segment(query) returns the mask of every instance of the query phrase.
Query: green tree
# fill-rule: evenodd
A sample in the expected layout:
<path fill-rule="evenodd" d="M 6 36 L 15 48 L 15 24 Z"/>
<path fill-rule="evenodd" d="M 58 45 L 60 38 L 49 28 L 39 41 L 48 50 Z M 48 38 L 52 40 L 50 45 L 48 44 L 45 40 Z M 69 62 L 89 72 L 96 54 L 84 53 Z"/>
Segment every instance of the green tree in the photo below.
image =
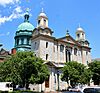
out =
<path fill-rule="evenodd" d="M 48 68 L 47 67 L 44 63 L 44 61 L 40 58 L 34 56 L 33 53 L 34 52 L 30 52 L 24 51 L 26 52 L 18 52 L 14 55 L 12 55 L 5 60 L 5 62 L 1 63 L 0 66 L 0 74 L 1 78 L 0 76 L 0 81 L 10 81 L 14 83 L 15 84 L 17 84 L 22 85 L 22 86 L 27 88 L 30 82 L 31 83 L 36 83 L 41 81 L 44 82 L 46 78 L 49 74 Z M 40 78 L 40 76 L 39 74 L 43 74 L 42 75 Z M 43 77 L 42 79 L 41 77 Z"/>
<path fill-rule="evenodd" d="M 36 62 L 36 65 L 35 66 L 36 66 L 36 71 L 38 72 L 36 74 L 32 74 L 30 80 L 31 83 L 42 84 L 44 82 L 44 80 L 46 80 L 48 77 L 50 73 L 49 72 L 47 67 L 47 65 L 44 64 L 44 61 L 42 59 L 38 58 L 36 59 L 37 62 Z M 38 60 L 38 61 L 37 60 Z"/>
<path fill-rule="evenodd" d="M 92 72 L 92 79 L 94 83 L 94 84 L 99 85 L 100 85 L 100 61 L 96 61 L 96 60 L 93 62 L 88 64 L 89 68 Z"/>
<path fill-rule="evenodd" d="M 71 86 L 74 86 L 78 84 L 78 83 L 85 84 L 89 83 L 91 78 L 91 72 L 88 68 L 87 70 L 87 67 L 80 63 L 73 61 L 69 62 L 68 61 L 62 69 L 63 73 L 62 76 L 62 80 L 67 81 L 68 84 L 70 79 Z"/>

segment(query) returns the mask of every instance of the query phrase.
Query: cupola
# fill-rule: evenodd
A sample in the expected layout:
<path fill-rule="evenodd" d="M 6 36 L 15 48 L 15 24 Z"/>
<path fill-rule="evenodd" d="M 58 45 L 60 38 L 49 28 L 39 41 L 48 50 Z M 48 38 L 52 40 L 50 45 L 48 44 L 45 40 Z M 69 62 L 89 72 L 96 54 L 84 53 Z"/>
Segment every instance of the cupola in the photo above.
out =
<path fill-rule="evenodd" d="M 47 28 L 48 26 L 48 18 L 44 12 L 43 7 L 42 10 L 37 19 L 37 27 Z"/>
<path fill-rule="evenodd" d="M 76 39 L 77 41 L 84 40 L 85 40 L 85 33 L 82 27 L 79 26 L 76 31 Z"/>

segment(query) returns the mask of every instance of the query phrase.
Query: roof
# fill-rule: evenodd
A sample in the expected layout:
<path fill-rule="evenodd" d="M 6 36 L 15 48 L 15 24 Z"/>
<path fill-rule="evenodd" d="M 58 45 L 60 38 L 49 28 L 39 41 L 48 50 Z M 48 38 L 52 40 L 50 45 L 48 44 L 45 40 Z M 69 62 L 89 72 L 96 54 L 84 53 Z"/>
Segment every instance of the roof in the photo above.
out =
<path fill-rule="evenodd" d="M 67 43 L 69 45 L 73 45 L 77 46 L 81 48 L 86 48 L 90 50 L 92 48 L 85 46 L 81 46 L 81 44 L 80 44 L 74 39 L 69 35 L 70 36 L 67 36 L 60 38 L 57 39 L 57 38 L 51 36 L 40 34 L 34 36 L 30 39 L 34 39 L 41 36 L 44 38 L 44 37 L 47 38 L 51 39 L 58 42 Z M 73 43 L 66 41 L 62 40 L 65 38 L 71 38 L 71 40 L 75 43 Z"/>
<path fill-rule="evenodd" d="M 79 27 L 79 29 L 78 27 L 76 33 L 82 32 L 83 34 L 84 32 L 83 28 Z"/>
<path fill-rule="evenodd" d="M 65 63 L 59 63 L 61 62 L 57 63 L 56 63 L 52 61 L 48 61 L 43 64 L 46 64 L 53 67 L 60 68 L 64 67 Z"/>
<path fill-rule="evenodd" d="M 31 31 L 35 28 L 34 27 L 29 21 L 29 16 L 30 18 L 28 11 L 26 11 L 26 13 L 24 15 L 24 22 L 19 25 L 17 29 L 17 31 L 24 30 Z"/>
<path fill-rule="evenodd" d="M 31 23 L 27 22 L 24 22 L 22 23 L 18 26 L 17 31 L 23 30 L 32 31 L 33 31 L 34 27 Z"/>
<path fill-rule="evenodd" d="M 44 12 L 43 7 L 42 10 L 38 17 L 43 17 L 47 18 L 46 14 Z"/>

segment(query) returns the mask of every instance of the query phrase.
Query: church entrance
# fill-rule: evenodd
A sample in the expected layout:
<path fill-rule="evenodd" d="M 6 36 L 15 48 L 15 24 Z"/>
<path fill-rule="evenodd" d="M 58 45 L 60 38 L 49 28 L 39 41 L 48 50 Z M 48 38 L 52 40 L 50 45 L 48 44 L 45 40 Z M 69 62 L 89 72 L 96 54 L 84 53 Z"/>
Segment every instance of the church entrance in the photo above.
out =
<path fill-rule="evenodd" d="M 45 82 L 45 88 L 49 88 L 49 77 L 48 77 Z"/>

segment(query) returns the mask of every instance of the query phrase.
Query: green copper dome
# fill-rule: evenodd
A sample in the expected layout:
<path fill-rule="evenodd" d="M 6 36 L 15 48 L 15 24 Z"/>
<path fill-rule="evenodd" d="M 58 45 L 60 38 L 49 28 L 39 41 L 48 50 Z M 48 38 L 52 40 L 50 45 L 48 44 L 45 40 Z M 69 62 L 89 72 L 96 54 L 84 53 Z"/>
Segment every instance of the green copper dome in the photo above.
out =
<path fill-rule="evenodd" d="M 32 31 L 34 28 L 34 26 L 30 23 L 26 21 L 27 22 L 24 22 L 18 26 L 17 31 L 23 30 Z"/>
<path fill-rule="evenodd" d="M 32 31 L 34 30 L 34 26 L 29 22 L 29 17 L 30 17 L 28 12 L 27 10 L 24 16 L 24 22 L 19 25 L 15 34 L 15 46 L 13 47 L 15 47 L 17 51 L 30 51 L 31 49 L 31 43 Z"/>
<path fill-rule="evenodd" d="M 17 29 L 17 31 L 23 30 L 32 31 L 33 31 L 34 27 L 29 21 L 29 17 L 30 17 L 28 12 L 27 10 L 24 16 L 24 22 L 19 25 Z"/>

